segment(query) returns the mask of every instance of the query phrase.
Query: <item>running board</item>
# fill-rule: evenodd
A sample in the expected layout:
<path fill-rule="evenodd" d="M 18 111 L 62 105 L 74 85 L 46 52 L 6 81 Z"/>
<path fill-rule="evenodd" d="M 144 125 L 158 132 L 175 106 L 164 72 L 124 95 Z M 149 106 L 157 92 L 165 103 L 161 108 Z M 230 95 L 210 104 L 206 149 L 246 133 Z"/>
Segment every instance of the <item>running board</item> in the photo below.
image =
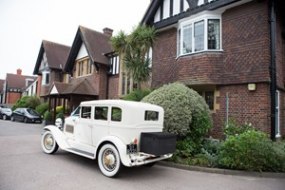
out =
<path fill-rule="evenodd" d="M 66 151 L 74 153 L 78 155 L 79 155 L 92 159 L 96 158 L 94 157 L 96 156 L 92 153 L 81 150 L 74 148 L 67 148 Z"/>

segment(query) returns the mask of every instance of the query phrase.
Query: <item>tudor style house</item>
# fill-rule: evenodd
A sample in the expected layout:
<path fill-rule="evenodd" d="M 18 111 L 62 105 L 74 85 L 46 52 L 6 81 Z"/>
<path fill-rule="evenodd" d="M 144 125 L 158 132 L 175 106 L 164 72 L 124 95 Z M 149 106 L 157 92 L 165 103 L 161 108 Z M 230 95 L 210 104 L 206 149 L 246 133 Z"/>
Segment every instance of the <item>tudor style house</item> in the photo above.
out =
<path fill-rule="evenodd" d="M 222 136 L 224 127 L 230 117 L 241 123 L 252 123 L 255 127 L 269 133 L 273 139 L 285 135 L 285 91 L 285 16 L 282 10 L 285 4 L 282 0 L 159 0 L 152 0 L 143 18 L 142 23 L 156 28 L 159 33 L 153 48 L 152 73 L 152 87 L 157 87 L 175 81 L 179 81 L 199 92 L 205 99 L 212 111 L 214 126 L 211 135 L 218 137 Z"/>
<path fill-rule="evenodd" d="M 61 82 L 63 79 L 64 74 L 63 71 L 68 55 L 69 55 L 70 47 L 65 45 L 60 44 L 44 40 L 43 40 L 39 51 L 35 67 L 34 68 L 33 75 L 38 75 L 38 78 L 37 95 L 46 102 L 48 100 L 49 94 L 50 89 L 54 82 Z"/>

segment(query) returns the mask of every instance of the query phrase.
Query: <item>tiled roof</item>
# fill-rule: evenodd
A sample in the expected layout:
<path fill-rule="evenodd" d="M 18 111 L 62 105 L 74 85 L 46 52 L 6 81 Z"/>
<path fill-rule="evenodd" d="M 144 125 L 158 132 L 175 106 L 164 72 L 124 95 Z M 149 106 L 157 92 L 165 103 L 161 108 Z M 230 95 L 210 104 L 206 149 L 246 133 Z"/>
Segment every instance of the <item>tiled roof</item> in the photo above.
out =
<path fill-rule="evenodd" d="M 82 80 L 77 80 L 71 83 L 68 83 L 54 82 L 54 84 L 51 88 L 50 91 L 49 95 L 50 94 L 53 87 L 54 86 L 55 86 L 57 90 L 59 95 L 80 95 L 89 95 L 93 96 L 98 95 L 98 92 L 94 89 L 90 83 L 86 78 L 82 78 Z"/>
<path fill-rule="evenodd" d="M 108 58 L 104 55 L 113 51 L 112 50 L 112 49 L 110 41 L 110 36 L 106 34 L 97 31 L 81 26 L 79 26 L 78 30 L 71 48 L 70 52 L 65 68 L 65 70 L 69 72 L 72 71 L 74 64 L 76 58 L 82 43 L 86 46 L 87 51 L 93 63 L 100 64 L 108 65 Z"/>
<path fill-rule="evenodd" d="M 29 76 L 14 74 L 7 73 L 6 78 L 7 83 L 7 87 L 8 89 L 11 88 L 23 89 L 26 88 L 26 79 L 33 79 L 34 81 L 38 78 L 34 76 Z"/>
<path fill-rule="evenodd" d="M 39 73 L 39 69 L 43 56 L 44 52 L 46 53 L 48 65 L 50 69 L 57 69 L 61 70 L 64 68 L 69 54 L 70 48 L 69 46 L 64 45 L 49 41 L 43 40 L 41 46 L 38 56 L 36 64 L 34 70 L 34 74 L 38 74 Z"/>

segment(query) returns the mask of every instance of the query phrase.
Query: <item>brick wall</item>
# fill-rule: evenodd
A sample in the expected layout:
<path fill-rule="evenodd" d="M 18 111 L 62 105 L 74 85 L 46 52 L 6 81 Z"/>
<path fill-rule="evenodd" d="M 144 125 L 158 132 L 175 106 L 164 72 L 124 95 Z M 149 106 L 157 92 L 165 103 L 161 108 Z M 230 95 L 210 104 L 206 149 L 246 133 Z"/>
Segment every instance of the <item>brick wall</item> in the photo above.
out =
<path fill-rule="evenodd" d="M 114 75 L 116 76 L 110 76 L 109 79 L 108 86 L 109 84 L 108 89 L 108 99 L 118 99 L 119 97 L 119 75 Z"/>
<path fill-rule="evenodd" d="M 21 98 L 21 93 L 12 92 L 8 92 L 7 95 L 6 100 L 6 104 L 14 104 L 18 101 L 17 100 Z"/>
<path fill-rule="evenodd" d="M 256 85 L 256 91 L 249 91 L 246 84 L 236 85 L 218 86 L 217 89 L 220 93 L 220 95 L 216 100 L 219 105 L 220 105 L 220 109 L 213 113 L 213 120 L 215 126 L 210 134 L 215 137 L 221 137 L 223 134 L 223 128 L 226 122 L 226 96 L 228 92 L 229 108 L 229 118 L 233 119 L 240 124 L 248 123 L 252 123 L 253 126 L 265 132 L 270 133 L 270 103 L 269 84 L 264 83 L 260 83 Z"/>

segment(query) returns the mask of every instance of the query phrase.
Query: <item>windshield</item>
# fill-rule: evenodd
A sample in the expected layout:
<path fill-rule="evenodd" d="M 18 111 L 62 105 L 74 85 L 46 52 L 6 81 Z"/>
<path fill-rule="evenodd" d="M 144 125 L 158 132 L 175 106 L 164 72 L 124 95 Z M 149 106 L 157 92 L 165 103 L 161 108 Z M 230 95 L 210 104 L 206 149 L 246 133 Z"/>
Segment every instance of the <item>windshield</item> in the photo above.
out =
<path fill-rule="evenodd" d="M 77 107 L 71 114 L 71 116 L 78 116 L 79 118 L 80 107 Z"/>
<path fill-rule="evenodd" d="M 38 116 L 39 115 L 35 110 L 31 109 L 27 109 L 27 112 L 32 115 Z"/>

